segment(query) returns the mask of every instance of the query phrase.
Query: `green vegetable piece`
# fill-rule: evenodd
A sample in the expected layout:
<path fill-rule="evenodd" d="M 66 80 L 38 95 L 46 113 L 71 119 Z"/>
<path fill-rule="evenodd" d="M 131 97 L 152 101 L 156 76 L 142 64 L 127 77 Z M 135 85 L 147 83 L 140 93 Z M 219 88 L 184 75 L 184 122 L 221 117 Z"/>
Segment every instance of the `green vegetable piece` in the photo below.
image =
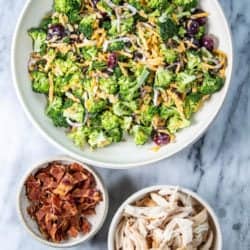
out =
<path fill-rule="evenodd" d="M 113 77 L 106 78 L 102 78 L 99 80 L 100 86 L 101 89 L 108 94 L 113 94 L 117 93 L 119 87 L 115 76 L 111 76 Z"/>
<path fill-rule="evenodd" d="M 85 111 L 83 106 L 81 105 L 83 104 L 78 103 L 74 103 L 73 105 L 65 109 L 64 108 L 63 115 L 64 117 L 69 119 L 74 122 L 81 123 L 83 122 L 84 116 Z"/>
<path fill-rule="evenodd" d="M 69 12 L 77 10 L 78 11 L 79 11 L 81 6 L 82 2 L 81 0 L 54 0 L 54 7 L 57 12 L 65 13 L 69 13 Z"/>
<path fill-rule="evenodd" d="M 104 110 L 106 107 L 107 103 L 106 101 L 101 99 L 97 100 L 93 99 L 88 99 L 86 102 L 86 107 L 89 113 L 95 114 L 100 112 Z"/>
<path fill-rule="evenodd" d="M 147 107 L 144 111 L 140 113 L 140 120 L 142 124 L 146 126 L 150 126 L 152 122 L 153 118 L 158 112 L 158 108 L 154 106 L 150 105 L 152 106 L 147 106 Z"/>
<path fill-rule="evenodd" d="M 103 131 L 93 130 L 89 135 L 88 142 L 92 148 L 101 148 L 106 146 L 112 143 L 112 139 L 107 136 Z"/>
<path fill-rule="evenodd" d="M 150 0 L 148 1 L 147 2 L 147 6 L 152 9 L 166 9 L 168 7 L 169 3 L 169 1 L 167 0 Z"/>
<path fill-rule="evenodd" d="M 139 92 L 140 86 L 137 81 L 132 79 L 132 78 L 124 76 L 123 76 L 119 78 L 118 83 L 120 87 L 120 95 L 122 99 L 127 101 L 131 101 L 137 97 L 139 96 Z"/>
<path fill-rule="evenodd" d="M 178 58 L 178 54 L 175 50 L 171 49 L 167 49 L 165 46 L 161 46 L 161 49 L 164 56 L 165 60 L 168 64 L 172 64 L 172 63 L 176 62 L 177 58 Z"/>
<path fill-rule="evenodd" d="M 121 127 L 123 130 L 128 132 L 129 131 L 131 127 L 133 122 L 133 118 L 131 117 L 125 116 L 121 125 Z"/>
<path fill-rule="evenodd" d="M 201 64 L 201 59 L 199 53 L 194 51 L 187 51 L 187 60 L 188 58 L 187 68 L 191 70 L 195 69 L 199 69 Z"/>
<path fill-rule="evenodd" d="M 61 97 L 57 97 L 56 95 L 51 103 L 48 103 L 46 110 L 46 115 L 51 118 L 53 122 L 56 127 L 68 127 L 68 125 L 64 116 L 63 115 L 63 100 Z"/>
<path fill-rule="evenodd" d="M 178 6 L 183 7 L 183 9 L 188 10 L 189 10 L 196 7 L 198 4 L 198 0 L 173 0 L 172 2 Z"/>
<path fill-rule="evenodd" d="M 89 68 L 90 72 L 92 70 L 103 70 L 107 68 L 107 63 L 103 61 L 99 61 L 95 60 L 96 61 L 92 61 L 91 66 Z"/>
<path fill-rule="evenodd" d="M 127 116 L 132 115 L 135 110 L 137 109 L 137 103 L 135 101 L 125 102 L 117 101 L 119 102 L 116 102 L 113 106 L 113 111 L 115 115 L 123 117 L 121 116 Z"/>
<path fill-rule="evenodd" d="M 181 93 L 186 93 L 191 90 L 192 84 L 196 79 L 196 77 L 195 75 L 191 75 L 191 74 L 185 71 L 183 72 L 178 73 L 176 79 L 176 83 L 178 87 L 178 91 Z"/>
<path fill-rule="evenodd" d="M 118 51 L 122 50 L 125 46 L 125 45 L 124 41 L 115 41 L 117 42 L 110 43 L 108 47 L 108 51 L 112 52 L 114 51 Z"/>
<path fill-rule="evenodd" d="M 190 121 L 184 118 L 183 118 L 178 114 L 179 115 L 175 115 L 171 117 L 170 117 L 167 123 L 167 128 L 171 134 L 174 134 L 179 130 L 189 126 L 190 125 Z"/>
<path fill-rule="evenodd" d="M 171 71 L 163 69 L 164 68 L 159 68 L 156 73 L 155 78 L 154 86 L 156 87 L 160 87 L 165 88 L 169 86 L 169 85 L 172 81 L 174 77 L 174 75 Z"/>
<path fill-rule="evenodd" d="M 144 145 L 149 139 L 151 135 L 152 129 L 151 127 L 144 127 L 139 125 L 135 125 L 134 127 L 133 125 L 132 132 L 136 145 Z"/>
<path fill-rule="evenodd" d="M 116 128 L 120 126 L 120 121 L 118 117 L 119 116 L 117 116 L 113 114 L 109 111 L 107 111 L 103 113 L 101 117 L 101 121 L 102 125 L 103 128 L 108 131 L 112 129 Z"/>
<path fill-rule="evenodd" d="M 83 148 L 86 143 L 87 138 L 89 133 L 90 133 L 90 129 L 86 127 L 78 127 L 80 128 L 75 128 L 70 131 L 67 135 L 73 142 L 77 147 L 82 148 Z"/>
<path fill-rule="evenodd" d="M 191 119 L 190 118 L 192 114 L 197 112 L 199 108 L 201 99 L 202 99 L 202 95 L 198 93 L 192 93 L 186 97 L 184 105 L 184 112 L 187 119 Z"/>
<path fill-rule="evenodd" d="M 150 74 L 150 72 L 146 69 L 148 68 L 143 68 L 143 70 L 139 76 L 138 75 L 137 81 L 139 86 L 142 86 L 147 80 Z"/>
<path fill-rule="evenodd" d="M 50 85 L 49 86 L 49 81 L 47 75 L 45 73 L 37 71 L 35 71 L 31 73 L 32 83 L 32 87 L 33 91 L 37 92 L 38 93 L 48 94 Z"/>
<path fill-rule="evenodd" d="M 85 16 L 81 21 L 79 25 L 79 31 L 84 34 L 84 36 L 88 38 L 89 39 L 91 39 L 93 33 L 93 29 L 95 18 L 95 16 L 93 15 L 88 15 L 90 16 Z"/>
<path fill-rule="evenodd" d="M 167 120 L 171 117 L 175 115 L 178 115 L 179 113 L 177 109 L 175 108 L 177 107 L 169 106 L 171 107 L 161 106 L 160 109 L 160 117 L 163 119 Z"/>
<path fill-rule="evenodd" d="M 211 74 L 207 73 L 206 72 L 205 77 L 203 83 L 198 89 L 199 92 L 204 95 L 210 95 L 221 90 L 224 85 L 224 79 L 218 76 L 212 76 Z"/>
<path fill-rule="evenodd" d="M 116 128 L 109 130 L 107 133 L 109 137 L 110 138 L 111 138 L 113 142 L 118 142 L 122 141 L 123 135 L 122 130 L 119 128 Z"/>
<path fill-rule="evenodd" d="M 29 36 L 32 38 L 33 42 L 33 46 L 34 52 L 45 52 L 47 46 L 46 43 L 46 39 L 47 35 L 45 31 L 43 29 L 39 28 L 33 28 L 28 31 Z"/>
<path fill-rule="evenodd" d="M 174 36 L 178 34 L 178 27 L 174 21 L 173 21 L 169 18 L 165 18 L 164 22 L 159 22 L 159 24 L 160 34 L 163 40 L 163 41 L 167 41 L 168 39 L 173 37 Z"/>

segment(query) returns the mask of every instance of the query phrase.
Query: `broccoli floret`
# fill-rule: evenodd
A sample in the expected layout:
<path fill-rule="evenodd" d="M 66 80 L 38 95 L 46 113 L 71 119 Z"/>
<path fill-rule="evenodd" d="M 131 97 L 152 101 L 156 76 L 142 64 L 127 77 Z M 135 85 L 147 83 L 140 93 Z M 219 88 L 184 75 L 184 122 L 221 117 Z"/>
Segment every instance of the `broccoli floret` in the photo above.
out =
<path fill-rule="evenodd" d="M 168 49 L 163 45 L 161 48 L 161 50 L 164 56 L 165 60 L 168 64 L 172 64 L 173 63 L 177 60 L 178 54 L 176 51 L 172 49 Z"/>
<path fill-rule="evenodd" d="M 61 97 L 57 97 L 56 95 L 51 103 L 48 103 L 46 110 L 46 112 L 47 116 L 51 118 L 53 122 L 56 127 L 68 127 L 68 125 L 64 116 L 63 115 L 63 100 Z"/>
<path fill-rule="evenodd" d="M 107 68 L 107 63 L 103 61 L 101 61 L 95 60 L 94 62 L 93 60 L 89 68 L 89 71 L 94 70 L 103 70 Z"/>
<path fill-rule="evenodd" d="M 32 87 L 33 91 L 38 92 L 36 93 L 40 93 L 47 94 L 49 91 L 49 87 L 50 87 L 48 78 L 46 74 L 42 72 L 36 71 L 35 71 L 31 73 L 32 83 Z"/>
<path fill-rule="evenodd" d="M 71 78 L 70 76 L 68 83 L 68 87 L 72 90 L 72 93 L 78 97 L 81 97 L 83 93 L 83 80 L 84 76 L 83 76 L 82 72 L 78 71 L 73 74 L 71 74 Z"/>
<path fill-rule="evenodd" d="M 199 29 L 198 33 L 196 34 L 195 38 L 199 40 L 200 39 L 205 35 L 206 31 L 206 27 L 204 26 L 200 26 Z"/>
<path fill-rule="evenodd" d="M 150 73 L 145 66 L 143 69 L 142 67 L 142 71 L 140 71 L 139 75 L 138 73 L 137 82 L 140 87 L 141 86 L 146 82 L 150 74 Z"/>
<path fill-rule="evenodd" d="M 81 106 L 83 105 L 79 103 L 75 103 L 69 107 L 65 109 L 64 108 L 63 115 L 64 117 L 76 122 L 81 123 L 83 122 L 84 116 L 85 111 L 83 106 Z"/>
<path fill-rule="evenodd" d="M 169 18 L 165 18 L 164 22 L 159 22 L 159 24 L 160 34 L 163 41 L 167 41 L 168 39 L 173 37 L 174 36 L 178 34 L 178 27 L 176 23 Z"/>
<path fill-rule="evenodd" d="M 149 127 L 145 127 L 137 125 L 135 125 L 134 127 L 133 125 L 132 132 L 136 145 L 142 145 L 146 143 L 149 139 L 151 135 L 152 129 Z"/>
<path fill-rule="evenodd" d="M 196 76 L 189 73 L 185 71 L 183 72 L 178 73 L 176 78 L 176 82 L 178 89 L 179 92 L 182 93 L 186 93 L 191 90 L 192 84 L 196 79 Z"/>
<path fill-rule="evenodd" d="M 201 59 L 199 53 L 194 51 L 189 51 L 186 53 L 188 61 L 187 66 L 187 68 L 191 70 L 200 68 L 201 63 Z"/>
<path fill-rule="evenodd" d="M 108 131 L 112 129 L 116 128 L 120 126 L 120 120 L 117 116 L 113 114 L 109 111 L 107 111 L 103 113 L 101 117 L 101 121 L 102 125 L 103 128 Z"/>
<path fill-rule="evenodd" d="M 178 115 L 179 113 L 177 109 L 175 108 L 177 107 L 169 106 L 171 107 L 161 106 L 160 109 L 160 117 L 165 120 L 167 120 L 171 117 L 175 115 Z"/>
<path fill-rule="evenodd" d="M 66 13 L 68 13 L 75 10 L 79 10 L 81 6 L 82 2 L 81 0 L 54 0 L 54 7 L 57 12 Z"/>
<path fill-rule="evenodd" d="M 204 78 L 203 83 L 198 89 L 199 92 L 204 95 L 210 95 L 221 90 L 224 84 L 224 79 L 218 76 L 213 76 L 209 73 L 206 73 Z"/>
<path fill-rule="evenodd" d="M 119 128 L 115 128 L 110 130 L 107 132 L 109 138 L 111 138 L 113 142 L 120 142 L 122 140 L 123 136 L 122 130 Z"/>
<path fill-rule="evenodd" d="M 179 27 L 178 35 L 182 38 L 184 38 L 187 33 L 187 30 L 182 26 Z"/>
<path fill-rule="evenodd" d="M 140 114 L 140 120 L 142 124 L 146 126 L 150 126 L 152 122 L 153 118 L 158 112 L 158 108 L 154 106 L 146 106 Z"/>
<path fill-rule="evenodd" d="M 91 39 L 91 37 L 93 33 L 93 29 L 95 18 L 95 16 L 93 15 L 88 15 L 90 16 L 85 16 L 81 21 L 79 25 L 79 31 L 84 34 L 84 36 L 88 38 L 89 39 Z"/>
<path fill-rule="evenodd" d="M 35 52 L 43 52 L 45 51 L 47 46 L 46 43 L 46 39 L 47 35 L 45 31 L 43 29 L 39 28 L 33 28 L 28 31 L 29 36 L 32 38 L 33 42 L 34 53 Z"/>
<path fill-rule="evenodd" d="M 133 113 L 137 108 L 137 103 L 134 101 L 127 102 L 123 102 L 119 101 L 120 102 L 116 102 L 113 106 L 113 111 L 115 115 L 120 116 L 125 116 L 132 115 Z"/>
<path fill-rule="evenodd" d="M 88 142 L 92 148 L 99 148 L 104 147 L 112 143 L 112 139 L 107 136 L 103 131 L 93 130 L 89 135 Z"/>
<path fill-rule="evenodd" d="M 126 118 L 125 116 L 122 122 L 121 127 L 124 131 L 129 131 L 132 125 L 133 119 L 134 118 L 130 117 L 126 116 Z"/>
<path fill-rule="evenodd" d="M 59 96 L 61 96 L 65 93 L 65 89 L 67 89 L 68 84 L 71 78 L 71 75 L 67 75 L 69 76 L 59 76 L 54 78 L 54 93 Z"/>
<path fill-rule="evenodd" d="M 56 59 L 54 62 L 54 64 L 52 70 L 53 74 L 57 76 L 62 76 L 68 74 L 72 74 L 76 72 L 77 71 L 79 71 L 79 67 L 69 58 L 65 59 L 67 60 L 61 59 Z"/>
<path fill-rule="evenodd" d="M 98 10 L 104 13 L 109 13 L 107 14 L 112 15 L 112 10 L 113 12 L 112 8 L 103 0 L 101 0 L 97 2 L 96 6 Z"/>
<path fill-rule="evenodd" d="M 122 50 L 125 46 L 125 45 L 124 41 L 115 41 L 117 42 L 110 43 L 108 47 L 108 51 L 112 52 L 114 51 L 118 51 Z"/>
<path fill-rule="evenodd" d="M 46 30 L 48 29 L 49 24 L 53 23 L 52 22 L 52 18 L 50 16 L 48 17 L 43 18 L 39 26 L 40 26 L 41 29 Z"/>
<path fill-rule="evenodd" d="M 73 128 L 67 135 L 73 142 L 77 147 L 83 148 L 85 144 L 89 133 L 90 133 L 90 129 L 86 127 L 80 127 L 78 128 Z"/>
<path fill-rule="evenodd" d="M 127 33 L 132 31 L 134 26 L 134 18 L 132 17 L 127 18 L 123 19 L 123 20 L 121 24 L 121 33 Z"/>
<path fill-rule="evenodd" d="M 163 69 L 164 68 L 159 68 L 156 73 L 155 78 L 154 86 L 156 87 L 160 87 L 164 88 L 168 87 L 172 80 L 173 80 L 174 76 L 174 75 L 171 71 Z"/>
<path fill-rule="evenodd" d="M 86 107 L 89 113 L 95 114 L 100 112 L 104 110 L 106 108 L 107 102 L 105 100 L 101 99 L 97 100 L 93 99 L 88 99 L 86 102 Z"/>
<path fill-rule="evenodd" d="M 179 130 L 183 128 L 188 127 L 190 125 L 190 121 L 182 117 L 178 114 L 176 115 L 175 115 L 169 118 L 167 124 L 167 129 L 168 129 L 170 133 L 174 134 Z"/>
<path fill-rule="evenodd" d="M 142 5 L 141 1 L 135 0 L 130 0 L 126 1 L 131 5 L 133 6 L 138 10 L 144 9 L 143 8 L 143 3 Z"/>
<path fill-rule="evenodd" d="M 117 93 L 119 87 L 116 79 L 115 76 L 111 76 L 113 77 L 105 78 L 101 78 L 99 82 L 100 84 L 100 88 L 104 91 L 109 94 L 113 94 Z"/>
<path fill-rule="evenodd" d="M 95 57 L 96 57 L 98 51 L 96 47 L 94 46 L 85 46 L 87 47 L 83 47 L 81 50 L 83 56 L 85 60 L 90 60 L 94 58 Z"/>
<path fill-rule="evenodd" d="M 189 10 L 196 7 L 198 4 L 198 0 L 173 0 L 173 3 L 177 5 L 178 6 L 183 7 L 183 9 L 188 10 Z"/>
<path fill-rule="evenodd" d="M 68 13 L 69 22 L 73 24 L 77 23 L 81 21 L 81 17 L 79 11 L 80 10 L 73 10 Z"/>
<path fill-rule="evenodd" d="M 147 2 L 147 6 L 152 9 L 166 9 L 168 7 L 169 3 L 169 1 L 167 0 L 150 0 L 148 1 Z"/>
<path fill-rule="evenodd" d="M 120 87 L 120 95 L 123 100 L 130 101 L 139 96 L 139 90 L 140 86 L 137 82 L 137 81 L 130 78 L 130 77 L 123 76 L 119 78 L 118 83 Z"/>
<path fill-rule="evenodd" d="M 202 95 L 198 93 L 193 93 L 189 95 L 188 95 L 185 100 L 184 107 L 184 112 L 187 119 L 189 119 L 193 113 L 197 112 L 199 108 Z"/>

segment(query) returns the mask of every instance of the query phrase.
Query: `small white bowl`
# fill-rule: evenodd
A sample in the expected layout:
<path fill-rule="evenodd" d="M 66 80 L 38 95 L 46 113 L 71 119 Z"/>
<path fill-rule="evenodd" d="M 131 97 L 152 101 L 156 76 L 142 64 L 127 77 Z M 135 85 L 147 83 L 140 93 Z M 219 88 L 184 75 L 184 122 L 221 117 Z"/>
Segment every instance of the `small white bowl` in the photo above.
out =
<path fill-rule="evenodd" d="M 213 95 L 211 98 L 194 117 L 191 126 L 180 131 L 177 135 L 176 142 L 163 147 L 157 152 L 152 151 L 153 142 L 143 146 L 136 146 L 134 142 L 131 138 L 125 142 L 118 143 L 105 148 L 92 151 L 87 147 L 83 150 L 76 147 L 65 134 L 65 130 L 56 128 L 44 113 L 46 102 L 45 97 L 32 91 L 29 75 L 27 69 L 27 63 L 29 55 L 32 51 L 32 42 L 26 31 L 32 27 L 36 27 L 47 12 L 51 11 L 53 0 L 48 0 L 36 1 L 32 0 L 28 0 L 21 14 L 14 34 L 11 54 L 13 78 L 18 96 L 23 107 L 27 115 L 39 131 L 52 143 L 65 151 L 71 156 L 89 164 L 100 167 L 113 168 L 129 168 L 149 164 L 171 156 L 182 150 L 199 139 L 208 128 L 215 118 L 221 108 L 227 94 L 229 87 L 231 78 L 233 62 L 233 56 L 232 41 L 230 29 L 218 0 L 200 0 L 201 7 L 209 13 L 209 33 L 213 34 L 218 38 L 219 44 L 219 49 L 224 51 L 228 56 L 228 66 L 226 72 L 226 80 L 225 85 L 221 91 Z"/>
<path fill-rule="evenodd" d="M 109 204 L 108 192 L 103 183 L 99 175 L 91 168 L 80 162 L 68 157 L 64 156 L 57 157 L 51 158 L 36 164 L 26 173 L 21 183 L 17 199 L 17 208 L 19 217 L 22 223 L 28 232 L 36 239 L 43 243 L 48 245 L 52 247 L 64 248 L 68 247 L 72 247 L 82 243 L 88 240 L 94 236 L 101 228 L 106 218 L 108 210 Z M 54 161 L 63 162 L 61 163 L 67 164 L 75 162 L 81 165 L 93 175 L 95 179 L 97 184 L 97 188 L 102 192 L 103 196 L 103 200 L 96 208 L 96 215 L 88 217 L 89 220 L 92 226 L 91 230 L 88 234 L 84 235 L 79 234 L 76 238 L 71 238 L 65 241 L 58 243 L 54 243 L 47 240 L 42 236 L 38 228 L 36 221 L 31 218 L 27 211 L 27 208 L 30 202 L 27 197 L 25 189 L 25 183 L 28 177 L 32 174 L 36 173 L 38 170 L 47 166 L 49 162 L 53 162 Z"/>
<path fill-rule="evenodd" d="M 111 223 L 108 235 L 108 250 L 115 250 L 114 245 L 114 239 L 115 231 L 119 222 L 120 222 L 124 208 L 129 204 L 131 204 L 141 199 L 147 195 L 148 193 L 162 189 L 174 189 L 178 188 L 178 192 L 179 191 L 190 196 L 200 203 L 208 212 L 215 234 L 215 245 L 213 250 L 222 250 L 222 235 L 221 230 L 218 219 L 214 211 L 207 202 L 191 190 L 179 187 L 167 185 L 160 185 L 156 186 L 153 186 L 145 188 L 137 192 L 132 195 L 126 200 L 124 202 L 119 208 L 116 213 Z"/>

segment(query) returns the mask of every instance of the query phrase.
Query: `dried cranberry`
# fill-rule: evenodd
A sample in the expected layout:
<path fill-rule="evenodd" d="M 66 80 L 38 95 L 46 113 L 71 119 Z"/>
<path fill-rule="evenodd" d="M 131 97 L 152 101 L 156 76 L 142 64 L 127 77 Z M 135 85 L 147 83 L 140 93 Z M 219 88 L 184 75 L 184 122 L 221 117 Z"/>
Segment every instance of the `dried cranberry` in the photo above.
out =
<path fill-rule="evenodd" d="M 211 35 L 207 35 L 203 37 L 202 41 L 202 45 L 207 49 L 210 51 L 213 51 L 215 46 L 215 42 L 213 37 Z"/>
<path fill-rule="evenodd" d="M 205 16 L 203 17 L 197 18 L 196 21 L 201 25 L 205 25 L 207 22 L 207 17 Z M 199 14 L 206 13 L 201 9 L 196 9 L 194 12 L 194 14 Z"/>
<path fill-rule="evenodd" d="M 118 62 L 117 54 L 115 53 L 111 53 L 110 55 L 109 53 L 108 60 L 108 67 L 111 69 L 113 69 L 117 66 Z"/>
<path fill-rule="evenodd" d="M 159 146 L 165 145 L 169 143 L 170 141 L 170 136 L 168 134 L 164 133 L 156 132 L 153 136 L 153 138 L 152 138 L 155 144 Z"/>
<path fill-rule="evenodd" d="M 187 26 L 187 30 L 189 35 L 196 35 L 198 33 L 199 29 L 200 26 L 198 22 L 194 20 L 189 20 Z"/>
<path fill-rule="evenodd" d="M 56 37 L 60 39 L 65 36 L 65 29 L 63 25 L 59 24 L 53 24 L 55 25 L 51 25 L 48 30 L 48 36 L 50 39 L 56 36 Z"/>

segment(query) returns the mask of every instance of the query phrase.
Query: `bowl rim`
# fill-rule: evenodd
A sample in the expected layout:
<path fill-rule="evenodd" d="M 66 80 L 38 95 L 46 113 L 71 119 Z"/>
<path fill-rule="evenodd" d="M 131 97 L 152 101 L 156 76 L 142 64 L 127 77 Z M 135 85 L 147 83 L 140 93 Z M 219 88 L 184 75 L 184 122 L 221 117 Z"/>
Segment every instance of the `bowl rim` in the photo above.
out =
<path fill-rule="evenodd" d="M 108 250 L 115 250 L 113 246 L 114 246 L 114 236 L 115 230 L 119 221 L 121 217 L 121 215 L 125 206 L 134 202 L 148 193 L 162 189 L 176 189 L 181 192 L 185 193 L 189 195 L 199 202 L 205 208 L 206 208 L 214 224 L 217 235 L 216 235 L 218 243 L 218 249 L 215 250 L 222 250 L 223 248 L 223 240 L 222 233 L 220 225 L 219 220 L 213 208 L 209 205 L 207 201 L 203 199 L 200 195 L 193 191 L 187 188 L 179 186 L 171 185 L 153 185 L 155 186 L 150 186 L 142 189 L 134 193 L 127 198 L 120 206 L 115 213 L 112 220 L 109 228 L 107 240 L 107 244 Z"/>
<path fill-rule="evenodd" d="M 230 38 L 229 43 L 229 48 L 232 61 L 230 65 L 228 65 L 228 73 L 226 81 L 229 83 L 224 86 L 225 90 L 221 97 L 217 110 L 213 114 L 210 118 L 196 134 L 180 146 L 167 155 L 158 156 L 153 158 L 154 159 L 139 161 L 141 162 L 123 163 L 114 163 L 106 161 L 105 162 L 97 159 L 91 159 L 85 156 L 71 150 L 56 140 L 51 137 L 42 127 L 31 114 L 28 107 L 25 103 L 18 85 L 17 73 L 15 59 L 15 54 L 17 43 L 17 39 L 21 23 L 25 15 L 32 0 L 27 0 L 24 6 L 18 19 L 12 39 L 11 52 L 11 73 L 15 91 L 17 95 L 23 109 L 26 115 L 31 122 L 44 138 L 53 145 L 69 155 L 74 158 L 87 163 L 87 164 L 94 165 L 101 168 L 114 169 L 128 169 L 138 167 L 147 166 L 149 165 L 171 157 L 176 154 L 182 151 L 187 147 L 192 145 L 199 140 L 212 124 L 218 115 L 226 99 L 231 83 L 234 66 L 234 49 L 233 44 L 232 33 L 230 28 L 229 23 L 220 4 L 217 0 L 213 0 L 216 5 L 216 9 L 219 11 L 224 23 L 226 24 L 225 29 Z"/>
<path fill-rule="evenodd" d="M 91 167 L 80 161 L 74 159 L 70 157 L 63 155 L 58 155 L 60 156 L 49 157 L 44 160 L 41 160 L 32 165 L 26 172 L 22 178 L 19 185 L 16 200 L 16 208 L 19 220 L 26 230 L 33 238 L 42 243 L 48 246 L 58 248 L 64 248 L 73 247 L 83 243 L 89 240 L 99 232 L 104 224 L 106 220 L 108 214 L 109 206 L 109 196 L 108 191 L 101 176 Z M 74 242 L 69 242 L 65 241 L 64 243 L 57 243 L 51 242 L 39 236 L 29 227 L 25 221 L 24 216 L 22 212 L 21 206 L 22 200 L 22 193 L 24 186 L 26 180 L 31 173 L 40 169 L 44 167 L 41 166 L 54 161 L 62 161 L 75 162 L 79 164 L 84 168 L 86 168 L 89 172 L 93 174 L 94 178 L 99 181 L 101 191 L 103 195 L 104 209 L 103 215 L 100 220 L 97 226 L 88 234 L 83 236 Z"/>

